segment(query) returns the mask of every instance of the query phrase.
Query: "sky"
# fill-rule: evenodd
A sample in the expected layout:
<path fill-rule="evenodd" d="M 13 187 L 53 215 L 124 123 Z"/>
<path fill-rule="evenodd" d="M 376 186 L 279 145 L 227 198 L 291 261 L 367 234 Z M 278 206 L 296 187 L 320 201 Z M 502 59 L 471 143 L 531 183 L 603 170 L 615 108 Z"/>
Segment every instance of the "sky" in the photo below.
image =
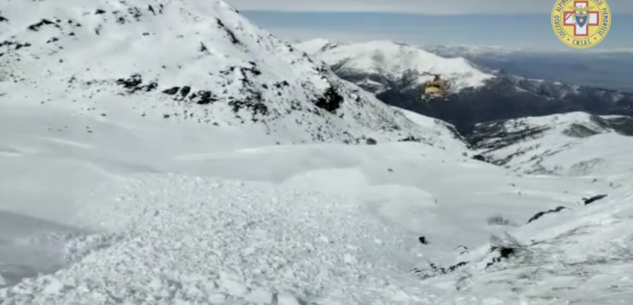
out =
<path fill-rule="evenodd" d="M 551 27 L 550 16 L 556 0 L 533 0 L 527 1 L 505 0 L 444 0 L 440 1 L 420 0 L 226 0 L 248 18 L 277 35 L 294 40 L 303 40 L 321 38 L 349 42 L 387 39 L 405 43 L 427 45 L 469 45 L 502 46 L 525 48 L 554 49 L 568 48 L 557 39 Z M 625 48 L 633 49 L 633 0 L 607 0 L 612 16 L 611 28 L 607 36 L 596 48 L 614 49 Z"/>

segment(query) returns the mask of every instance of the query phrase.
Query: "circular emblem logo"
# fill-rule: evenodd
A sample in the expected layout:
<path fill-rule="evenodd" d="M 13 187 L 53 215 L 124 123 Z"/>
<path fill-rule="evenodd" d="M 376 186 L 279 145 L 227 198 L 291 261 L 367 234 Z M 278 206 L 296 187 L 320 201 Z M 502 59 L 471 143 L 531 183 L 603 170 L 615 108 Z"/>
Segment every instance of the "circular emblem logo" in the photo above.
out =
<path fill-rule="evenodd" d="M 589 48 L 595 46 L 605 38 L 609 30 L 611 23 L 611 16 L 609 8 L 605 0 L 586 0 L 582 1 L 566 0 L 558 0 L 553 8 L 551 16 L 553 29 L 557 37 L 564 43 L 572 48 L 583 49 Z"/>

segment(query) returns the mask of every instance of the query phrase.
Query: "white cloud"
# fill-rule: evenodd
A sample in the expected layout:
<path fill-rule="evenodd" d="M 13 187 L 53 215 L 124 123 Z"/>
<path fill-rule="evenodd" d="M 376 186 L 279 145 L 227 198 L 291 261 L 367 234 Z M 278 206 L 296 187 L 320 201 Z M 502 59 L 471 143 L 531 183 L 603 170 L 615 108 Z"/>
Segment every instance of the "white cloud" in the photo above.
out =
<path fill-rule="evenodd" d="M 397 12 L 441 15 L 450 14 L 549 14 L 555 5 L 556 0 L 532 0 L 528 1 L 506 0 L 225 0 L 239 10 L 262 10 L 296 12 Z M 633 0 L 611 0 L 607 2 L 610 6 L 611 11 L 621 14 L 628 14 L 633 13 Z"/>

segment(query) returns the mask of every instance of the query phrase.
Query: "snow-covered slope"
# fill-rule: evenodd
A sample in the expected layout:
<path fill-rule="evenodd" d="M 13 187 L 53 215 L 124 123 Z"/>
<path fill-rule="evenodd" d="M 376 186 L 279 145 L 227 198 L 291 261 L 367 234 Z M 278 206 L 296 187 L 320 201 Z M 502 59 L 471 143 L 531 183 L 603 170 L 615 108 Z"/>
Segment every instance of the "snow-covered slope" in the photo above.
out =
<path fill-rule="evenodd" d="M 0 303 L 19 305 L 115 304 L 229 304 L 324 305 L 423 304 L 427 305 L 552 304 L 570 303 L 607 304 L 630 300 L 631 228 L 631 169 L 630 147 L 613 144 L 604 157 L 615 165 L 604 169 L 601 176 L 562 177 L 521 175 L 462 155 L 465 149 L 443 124 L 366 99 L 357 103 L 344 92 L 355 88 L 322 71 L 328 81 L 337 82 L 346 102 L 333 114 L 313 107 L 312 98 L 319 96 L 316 79 L 300 67 L 306 63 L 285 49 L 283 42 L 249 31 L 253 27 L 223 3 L 188 1 L 159 2 L 149 1 L 106 2 L 92 1 L 6 1 L 2 13 L 13 26 L 1 25 L 19 37 L 30 35 L 31 46 L 7 52 L 4 71 L 24 76 L 1 83 L 0 151 Z M 58 53 L 46 55 L 37 47 L 39 33 L 12 27 L 22 18 L 71 20 L 81 23 L 74 36 L 59 36 Z M 536 255 L 511 257 L 487 268 L 489 236 L 508 231 Z M 244 104 L 235 114 L 228 99 L 251 94 L 239 91 L 258 84 L 268 107 L 287 115 L 256 115 L 259 122 L 248 122 L 252 114 Z M 391 141 L 407 135 L 428 137 L 430 143 L 378 141 L 377 145 L 312 144 L 274 145 L 322 138 L 337 141 L 375 134 Z M 161 89 L 198 83 L 190 91 L 209 90 L 218 95 L 218 101 L 203 105 L 171 100 L 176 94 L 161 99 Z M 146 9 L 149 3 L 154 11 L 128 23 L 104 23 L 98 35 L 92 32 L 91 18 L 112 18 L 113 10 L 127 11 L 126 4 Z M 141 71 L 145 84 L 155 78 L 160 89 L 130 93 L 113 85 L 121 72 Z M 274 100 L 275 86 L 264 87 L 254 75 L 239 85 L 243 77 L 223 64 L 234 61 L 236 72 L 249 65 L 254 59 L 262 74 L 278 81 L 290 77 Z M 200 55 L 183 43 L 174 45 L 172 36 L 152 35 L 154 27 L 186 34 L 183 39 L 196 39 L 196 30 L 210 40 L 201 40 L 213 56 Z M 536 214 L 562 206 L 571 208 L 545 215 L 525 225 Z M 227 26 L 243 44 L 227 44 Z M 581 206 L 581 199 L 608 194 L 589 206 Z M 469 261 L 455 268 L 434 271 L 432 266 L 447 267 L 455 261 Z M 392 131 L 380 131 L 381 125 L 402 120 Z M 49 59 L 61 54 L 66 65 L 55 66 Z M 144 26 L 154 44 L 142 45 Z M 79 84 L 87 79 L 98 79 L 104 82 Z M 181 118 L 185 108 L 194 119 Z M 131 65 L 115 66 L 115 59 Z M 68 88 L 65 77 L 75 79 Z M 218 15 L 224 27 L 216 27 Z M 126 89 L 140 88 L 133 82 Z"/>
<path fill-rule="evenodd" d="M 630 248 L 628 223 L 620 221 L 631 209 L 630 189 L 623 186 L 632 180 L 628 147 L 614 146 L 610 157 L 621 165 L 603 177 L 521 177 L 499 167 L 416 142 L 386 143 L 371 146 L 322 144 L 252 147 L 258 137 L 235 139 L 229 131 L 197 129 L 136 118 L 127 121 L 74 116 L 65 112 L 41 112 L 43 108 L 11 108 L 1 114 L 3 153 L 0 157 L 2 210 L 28 215 L 13 219 L 13 227 L 5 222 L 10 215 L 4 214 L 0 250 L 4 262 L 0 272 L 9 286 L 0 290 L 0 299 L 18 304 L 88 304 L 112 302 L 142 304 L 198 302 L 204 304 L 413 304 L 490 304 L 494 302 L 541 304 L 560 304 L 544 297 L 579 300 L 578 288 L 539 291 L 534 284 L 561 286 L 538 273 L 526 279 L 524 274 L 532 268 L 547 268 L 569 258 L 577 270 L 586 264 L 587 272 L 567 275 L 565 280 L 581 288 L 589 276 L 609 276 L 590 264 L 604 257 L 603 268 L 624 267 L 631 260 L 624 255 L 617 262 L 610 256 Z M 534 239 L 557 256 L 526 262 L 514 258 L 484 269 L 490 257 L 483 254 L 491 234 L 508 231 L 526 245 Z M 595 280 L 594 295 L 609 301 L 619 300 L 631 284 L 625 280 L 609 289 L 613 279 Z M 453 259 L 473 261 L 445 275 L 431 270 L 430 263 L 444 267 L 454 264 Z M 523 225 L 535 214 L 559 206 L 574 209 L 546 215 L 528 225 Z M 605 193 L 609 196 L 586 207 L 578 205 L 582 198 Z M 613 243 L 596 244 L 593 240 L 608 235 Z M 65 224 L 55 225 L 36 220 L 35 216 Z M 596 252 L 571 251 L 591 245 Z M 600 220 L 600 227 L 583 227 Z M 556 280 L 566 274 L 556 270 Z M 488 290 L 482 285 L 494 285 L 495 290 Z M 462 254 L 463 245 L 472 252 Z M 426 246 L 417 240 L 424 235 Z M 37 271 L 49 274 L 35 277 Z"/>
<path fill-rule="evenodd" d="M 411 79 L 412 84 L 420 84 L 433 78 L 433 75 L 438 74 L 450 81 L 453 90 L 457 92 L 464 88 L 482 86 L 486 80 L 493 78 L 495 76 L 483 72 L 463 58 L 444 58 L 416 47 L 389 41 L 376 41 L 361 43 L 337 43 L 321 39 L 316 39 L 303 42 L 295 45 L 300 49 L 304 50 L 309 54 L 321 59 L 331 65 L 337 74 L 355 74 L 362 73 L 368 76 L 377 75 L 395 80 L 401 79 L 406 73 Z"/>
<path fill-rule="evenodd" d="M 599 174 L 616 170 L 621 166 L 620 160 L 613 159 L 611 150 L 633 149 L 633 143 L 632 138 L 618 133 L 610 126 L 609 117 L 602 118 L 581 112 L 539 117 L 533 117 L 485 123 L 481 123 L 476 126 L 473 134 L 469 136 L 475 147 L 481 154 L 494 163 L 524 173 L 576 175 Z M 623 154 L 621 158 L 629 158 Z"/>
<path fill-rule="evenodd" d="M 550 202 L 551 208 L 534 215 L 527 224 L 510 232 L 493 236 L 488 244 L 460 256 L 455 262 L 469 262 L 450 278 L 437 278 L 429 282 L 439 286 L 451 286 L 474 299 L 488 297 L 495 300 L 497 304 L 507 303 L 516 304 L 626 304 L 633 300 L 633 282 L 629 275 L 633 270 L 633 237 L 629 232 L 631 228 L 630 220 L 633 215 L 633 193 L 629 187 L 620 184 L 608 193 L 594 196 L 598 201 L 576 205 L 564 204 L 557 207 L 551 197 L 542 199 Z M 622 176 L 601 176 L 598 183 L 604 184 L 610 180 L 621 181 Z M 559 185 L 559 180 L 550 179 L 550 183 Z M 540 191 L 533 189 L 523 194 Z M 558 197 L 552 193 L 548 196 Z"/>
<path fill-rule="evenodd" d="M 402 114 L 414 123 L 424 128 L 429 135 L 436 135 L 432 138 L 442 139 L 442 141 L 436 141 L 441 145 L 447 145 L 442 147 L 446 147 L 452 151 L 465 152 L 469 150 L 470 144 L 467 139 L 460 134 L 453 125 L 447 123 L 440 120 L 421 115 L 417 113 L 396 107 L 391 107 Z"/>
<path fill-rule="evenodd" d="M 324 53 L 330 49 L 338 47 L 341 44 L 327 39 L 319 38 L 309 40 L 296 42 L 295 45 L 297 46 L 308 54 L 318 55 Z"/>
<path fill-rule="evenodd" d="M 244 124 L 261 134 L 284 134 L 283 142 L 291 138 L 295 141 L 327 140 L 352 141 L 362 137 L 370 137 L 380 140 L 394 140 L 409 136 L 424 137 L 422 131 L 369 94 L 335 76 L 324 63 L 315 61 L 286 42 L 255 26 L 223 2 L 190 0 L 186 1 L 152 1 L 148 0 L 116 1 L 94 0 L 48 1 L 20 1 L 10 0 L 2 6 L 0 29 L 0 92 L 3 104 L 16 103 L 21 105 L 46 104 L 62 105 L 81 115 L 114 115 L 133 107 L 138 116 L 163 117 L 170 120 L 199 122 L 222 126 Z"/>

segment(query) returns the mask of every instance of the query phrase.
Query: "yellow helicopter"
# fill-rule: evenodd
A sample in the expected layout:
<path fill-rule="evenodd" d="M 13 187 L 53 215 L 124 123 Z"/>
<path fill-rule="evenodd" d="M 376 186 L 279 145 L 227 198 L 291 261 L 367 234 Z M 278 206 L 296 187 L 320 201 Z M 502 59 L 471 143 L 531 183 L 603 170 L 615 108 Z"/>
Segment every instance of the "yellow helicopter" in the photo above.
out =
<path fill-rule="evenodd" d="M 434 99 L 440 99 L 447 100 L 448 82 L 440 77 L 439 75 L 434 75 L 434 79 L 423 84 L 424 91 L 421 97 L 422 101 L 429 102 Z"/>

